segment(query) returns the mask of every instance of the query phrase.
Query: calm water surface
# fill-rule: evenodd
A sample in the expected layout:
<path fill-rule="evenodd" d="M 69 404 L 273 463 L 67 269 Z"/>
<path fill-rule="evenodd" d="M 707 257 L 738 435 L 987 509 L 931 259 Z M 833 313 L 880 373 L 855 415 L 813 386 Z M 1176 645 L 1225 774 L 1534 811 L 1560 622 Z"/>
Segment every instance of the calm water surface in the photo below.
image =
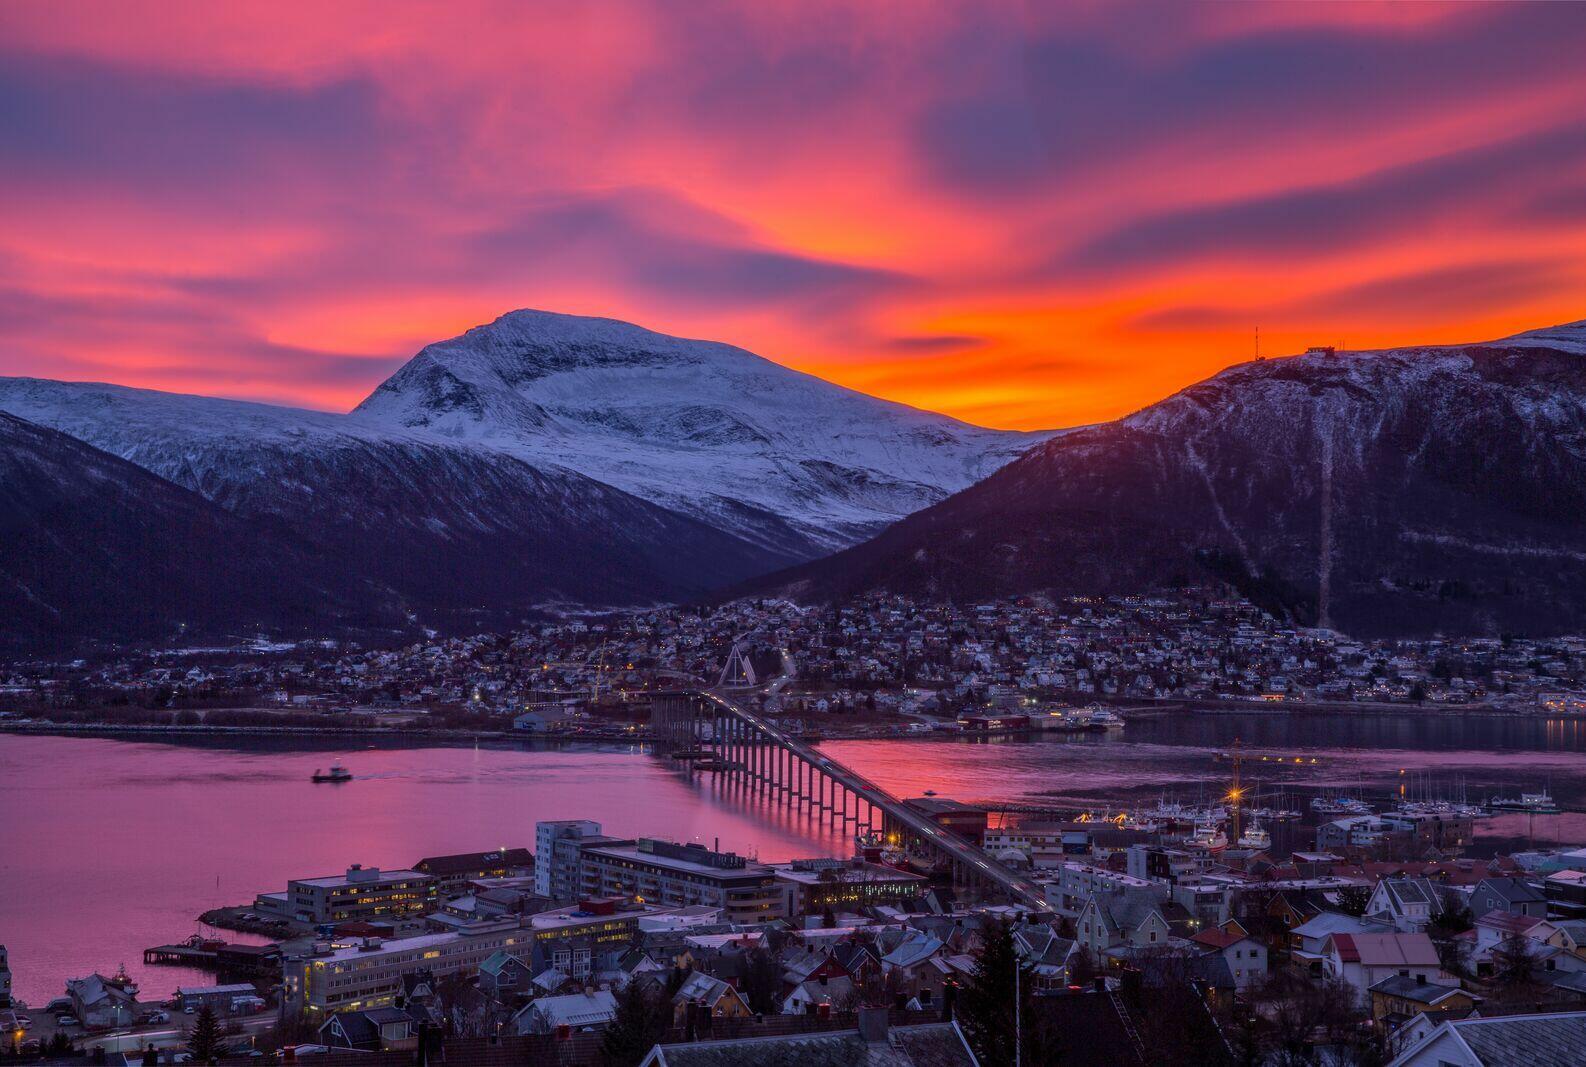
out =
<path fill-rule="evenodd" d="M 352 862 L 399 868 L 428 855 L 531 845 L 535 820 L 578 817 L 597 818 L 611 834 L 696 840 L 774 860 L 849 850 L 848 838 L 800 816 L 719 793 L 709 776 L 691 782 L 636 748 L 369 747 L 249 738 L 174 743 L 71 737 L 0 735 L 0 943 L 9 946 L 17 994 L 37 1005 L 60 993 L 67 977 L 126 966 L 151 999 L 209 976 L 141 963 L 143 948 L 194 934 L 197 914 L 214 906 L 249 902 L 256 892 L 283 889 L 288 878 L 338 873 Z M 1229 770 L 1214 757 L 1237 737 L 1246 745 L 1248 777 L 1301 803 L 1318 790 L 1387 795 L 1401 783 L 1479 798 L 1547 786 L 1564 806 L 1586 810 L 1586 722 L 1522 722 L 1484 717 L 1251 715 L 1138 718 L 1120 737 L 988 742 L 828 742 L 824 749 L 902 796 L 930 790 L 960 800 L 1076 807 L 1131 804 L 1166 792 L 1190 800 L 1220 792 Z M 1485 850 L 1551 840 L 1586 841 L 1586 814 L 1550 817 L 1505 816 L 1479 824 Z M 340 757 L 359 777 L 346 786 L 313 786 L 307 776 Z M 1272 762 L 1279 756 L 1304 758 L 1302 766 Z"/>

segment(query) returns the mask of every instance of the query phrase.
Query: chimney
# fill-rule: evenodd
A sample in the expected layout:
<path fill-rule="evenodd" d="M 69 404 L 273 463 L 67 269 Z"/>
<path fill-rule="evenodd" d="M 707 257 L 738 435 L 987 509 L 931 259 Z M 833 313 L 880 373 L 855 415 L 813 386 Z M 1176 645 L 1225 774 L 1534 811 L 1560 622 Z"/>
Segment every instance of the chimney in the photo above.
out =
<path fill-rule="evenodd" d="M 884 1008 L 860 1008 L 858 1015 L 858 1028 L 861 1039 L 870 1044 L 878 1044 L 887 1042 L 888 1028 L 888 1011 Z"/>

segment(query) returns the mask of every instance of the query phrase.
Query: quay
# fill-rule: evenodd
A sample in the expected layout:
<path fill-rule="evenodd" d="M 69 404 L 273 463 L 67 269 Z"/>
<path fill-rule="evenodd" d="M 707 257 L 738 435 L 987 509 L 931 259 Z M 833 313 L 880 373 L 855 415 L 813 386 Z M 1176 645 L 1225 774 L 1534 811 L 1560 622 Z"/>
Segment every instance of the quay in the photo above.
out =
<path fill-rule="evenodd" d="M 201 939 L 196 937 L 182 943 L 156 946 L 143 950 L 143 960 L 146 965 L 184 966 L 229 973 L 271 976 L 278 974 L 283 954 L 278 944 L 261 945 L 231 944 L 222 941 Z"/>

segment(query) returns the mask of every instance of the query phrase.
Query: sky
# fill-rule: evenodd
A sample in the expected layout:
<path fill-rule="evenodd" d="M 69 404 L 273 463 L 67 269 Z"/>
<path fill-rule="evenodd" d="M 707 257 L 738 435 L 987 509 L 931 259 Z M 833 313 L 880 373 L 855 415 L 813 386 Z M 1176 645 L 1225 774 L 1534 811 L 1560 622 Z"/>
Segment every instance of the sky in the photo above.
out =
<path fill-rule="evenodd" d="M 1586 316 L 1586 4 L 964 3 L 453 3 L 9 2 L 0 6 L 0 373 L 91 380 L 346 411 L 418 349 L 520 306 L 615 317 L 669 333 L 722 340 L 854 388 L 1001 428 L 1073 425 L 1121 416 L 1256 353 L 1282 355 L 1315 343 L 1357 348 L 1480 340 Z"/>

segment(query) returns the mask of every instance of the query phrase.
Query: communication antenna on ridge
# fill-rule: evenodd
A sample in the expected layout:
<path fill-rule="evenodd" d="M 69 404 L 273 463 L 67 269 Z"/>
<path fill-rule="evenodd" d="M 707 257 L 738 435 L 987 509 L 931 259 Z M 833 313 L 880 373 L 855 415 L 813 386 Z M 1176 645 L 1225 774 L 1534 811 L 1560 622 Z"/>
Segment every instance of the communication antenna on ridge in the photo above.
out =
<path fill-rule="evenodd" d="M 1260 334 L 1259 327 L 1258 324 L 1255 328 L 1255 358 L 1258 362 L 1261 358 Z"/>

